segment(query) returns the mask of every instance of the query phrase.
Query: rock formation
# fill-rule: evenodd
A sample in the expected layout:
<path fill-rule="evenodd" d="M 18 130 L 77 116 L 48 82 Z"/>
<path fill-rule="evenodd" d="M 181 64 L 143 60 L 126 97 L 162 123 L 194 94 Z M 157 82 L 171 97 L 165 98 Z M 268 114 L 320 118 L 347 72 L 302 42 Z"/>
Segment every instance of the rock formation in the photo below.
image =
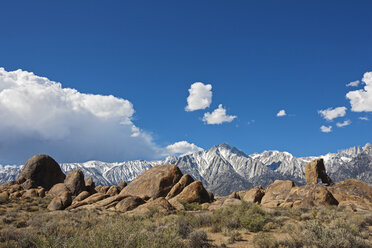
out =
<path fill-rule="evenodd" d="M 72 194 L 73 195 L 77 195 L 83 191 L 85 190 L 85 183 L 84 176 L 83 172 L 79 169 L 78 170 L 72 171 L 68 173 L 64 181 L 64 183 L 65 185 Z"/>
<path fill-rule="evenodd" d="M 65 174 L 62 171 L 58 163 L 54 159 L 47 155 L 35 155 L 27 161 L 16 181 L 20 184 L 24 183 L 28 180 L 26 187 L 31 188 L 41 186 L 47 190 L 57 183 L 63 182 L 65 178 Z"/>
<path fill-rule="evenodd" d="M 318 179 L 321 179 L 322 183 L 329 185 L 333 185 L 333 181 L 331 179 L 327 174 L 325 168 L 323 159 L 317 159 L 305 165 L 305 174 L 306 184 L 316 184 L 318 183 Z"/>
<path fill-rule="evenodd" d="M 129 195 L 134 195 L 142 197 L 140 198 L 148 197 L 152 198 L 165 197 L 169 192 L 174 185 L 179 181 L 182 176 L 180 169 L 174 165 L 160 165 L 148 170 L 134 180 L 121 191 L 120 194 Z"/>

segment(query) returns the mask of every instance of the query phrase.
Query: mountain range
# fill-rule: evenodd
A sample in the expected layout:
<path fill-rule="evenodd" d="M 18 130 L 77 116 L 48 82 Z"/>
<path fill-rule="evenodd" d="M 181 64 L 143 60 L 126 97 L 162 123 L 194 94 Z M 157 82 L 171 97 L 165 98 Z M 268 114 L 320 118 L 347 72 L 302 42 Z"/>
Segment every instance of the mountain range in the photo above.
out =
<path fill-rule="evenodd" d="M 82 163 L 65 163 L 61 164 L 62 170 L 66 173 L 73 170 L 80 169 L 83 171 L 86 177 L 92 177 L 96 184 L 109 185 L 118 185 L 122 179 L 129 182 L 145 171 L 157 165 L 164 164 L 174 164 L 178 166 L 183 173 L 189 174 L 197 180 L 201 181 L 207 189 L 217 195 L 227 195 L 234 191 L 238 191 L 260 185 L 265 187 L 278 179 L 289 179 L 300 185 L 305 184 L 304 173 L 304 169 L 306 164 L 316 158 L 320 157 L 324 159 L 325 165 L 328 174 L 335 182 L 351 178 L 362 180 L 371 186 L 372 184 L 372 146 L 369 142 L 364 147 L 358 146 L 343 150 L 336 153 L 330 153 L 320 156 L 296 157 L 287 152 L 273 151 L 265 151 L 261 153 L 256 153 L 248 155 L 236 148 L 225 143 L 211 147 L 210 149 L 181 156 L 171 156 L 162 160 L 150 161 L 140 160 L 121 162 L 109 163 L 98 161 L 90 161 Z M 4 183 L 11 180 L 15 180 L 23 165 L 10 165 L 0 166 L 0 184 Z"/>

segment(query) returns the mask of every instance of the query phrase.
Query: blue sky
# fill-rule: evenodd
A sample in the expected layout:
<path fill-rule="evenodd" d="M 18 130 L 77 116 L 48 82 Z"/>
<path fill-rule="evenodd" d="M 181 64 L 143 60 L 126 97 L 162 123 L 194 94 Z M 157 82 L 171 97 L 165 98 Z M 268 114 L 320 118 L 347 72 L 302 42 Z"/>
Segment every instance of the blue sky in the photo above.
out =
<path fill-rule="evenodd" d="M 354 112 L 346 94 L 351 91 L 363 90 L 367 83 L 360 82 L 357 87 L 346 87 L 348 83 L 362 79 L 364 74 L 372 71 L 372 34 L 371 1 L 134 1 L 5 1 L 1 8 L 0 67 L 4 68 L 4 74 L 20 69 L 62 84 L 61 88 L 71 88 L 80 93 L 99 95 L 113 95 L 117 99 L 125 99 L 133 105 L 124 115 L 128 122 L 122 129 L 96 113 L 84 119 L 80 115 L 72 118 L 71 113 L 49 116 L 51 112 L 47 107 L 55 103 L 43 104 L 43 97 L 34 97 L 41 102 L 28 103 L 27 98 L 32 92 L 13 98 L 0 91 L 0 136 L 0 163 L 21 163 L 33 153 L 49 153 L 61 162 L 83 161 L 91 159 L 110 161 L 133 159 L 150 159 L 166 155 L 164 148 L 176 142 L 186 141 L 204 149 L 226 142 L 249 154 L 274 149 L 290 152 L 297 156 L 322 154 L 372 141 L 371 91 L 366 90 L 364 105 Z M 212 99 L 208 108 L 185 112 L 190 87 L 195 82 L 211 85 Z M 221 103 L 227 114 L 235 117 L 232 121 L 219 124 L 209 124 L 203 120 L 204 113 L 213 112 Z M 322 117 L 318 111 L 337 107 L 346 107 L 345 115 L 329 121 Z M 142 141 L 131 141 L 132 136 L 126 133 L 132 124 L 139 130 Z M 5 99 L 12 99 L 22 111 L 15 113 L 5 108 Z M 118 123 L 118 117 L 111 114 L 121 112 L 110 108 L 110 120 Z M 46 121 L 41 123 L 32 113 L 42 114 Z M 322 132 L 320 126 L 332 127 L 329 133 Z M 350 121 L 350 125 L 339 127 L 335 124 Z M 283 109 L 287 116 L 277 117 L 277 113 Z M 84 133 L 89 137 L 78 138 L 75 133 Z M 120 103 L 107 101 L 109 107 Z M 94 106 L 87 111 L 97 111 Z M 6 96 L 1 103 L 1 94 Z M 53 129 L 61 123 L 60 129 Z M 110 137 L 117 137 L 110 143 Z"/>

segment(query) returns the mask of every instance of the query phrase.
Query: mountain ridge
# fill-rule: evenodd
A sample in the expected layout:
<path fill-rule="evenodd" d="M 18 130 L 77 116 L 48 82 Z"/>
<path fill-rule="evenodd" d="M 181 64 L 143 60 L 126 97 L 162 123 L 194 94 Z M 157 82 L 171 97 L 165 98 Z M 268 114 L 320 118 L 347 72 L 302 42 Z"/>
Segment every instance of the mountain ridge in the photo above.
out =
<path fill-rule="evenodd" d="M 189 174 L 197 180 L 200 180 L 208 190 L 218 195 L 227 195 L 234 191 L 238 191 L 260 185 L 265 187 L 278 179 L 284 180 L 288 179 L 300 184 L 304 184 L 304 168 L 306 164 L 316 158 L 323 158 L 325 162 L 327 172 L 335 181 L 339 181 L 351 178 L 355 178 L 364 181 L 371 186 L 372 184 L 372 145 L 368 143 L 362 147 L 358 146 L 353 147 L 342 150 L 336 153 L 329 153 L 319 156 L 297 157 L 288 152 L 281 152 L 276 150 L 266 151 L 249 155 L 235 147 L 231 146 L 226 143 L 213 146 L 210 149 L 179 156 L 170 156 L 162 160 L 147 161 L 145 160 L 139 160 L 109 163 L 98 161 L 89 161 L 82 163 L 62 163 L 61 168 L 66 173 L 73 170 L 81 169 L 87 177 L 92 177 L 96 184 L 109 185 L 116 185 L 123 179 L 129 182 L 145 171 L 157 165 L 164 164 L 174 164 L 178 166 L 183 173 Z M 12 165 L 0 166 L 0 184 L 15 179 L 20 171 L 22 166 Z"/>

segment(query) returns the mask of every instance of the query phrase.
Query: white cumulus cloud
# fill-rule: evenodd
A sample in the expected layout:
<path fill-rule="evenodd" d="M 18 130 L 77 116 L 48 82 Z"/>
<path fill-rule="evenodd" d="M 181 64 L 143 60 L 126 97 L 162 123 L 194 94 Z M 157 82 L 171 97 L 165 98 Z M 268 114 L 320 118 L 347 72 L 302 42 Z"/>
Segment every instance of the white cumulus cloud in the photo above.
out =
<path fill-rule="evenodd" d="M 345 116 L 347 108 L 345 107 L 339 107 L 335 108 L 329 108 L 325 110 L 319 110 L 318 113 L 325 119 L 329 121 L 331 121 L 336 118 Z"/>
<path fill-rule="evenodd" d="M 351 124 L 351 121 L 349 120 L 345 120 L 344 122 L 340 122 L 336 123 L 336 126 L 339 127 L 343 127 L 347 126 Z"/>
<path fill-rule="evenodd" d="M 350 99 L 351 108 L 352 106 L 351 110 L 355 112 L 371 112 L 372 110 L 372 72 L 366 72 L 363 76 L 362 82 L 366 83 L 365 84 L 364 88 L 359 90 L 351 91 L 346 94 L 346 98 Z"/>
<path fill-rule="evenodd" d="M 332 126 L 326 126 L 322 125 L 320 128 L 321 132 L 328 133 L 332 131 Z"/>
<path fill-rule="evenodd" d="M 370 119 L 367 117 L 359 117 L 360 120 L 368 121 Z"/>
<path fill-rule="evenodd" d="M 238 116 L 227 115 L 226 113 L 226 109 L 223 108 L 222 104 L 219 104 L 218 108 L 216 109 L 211 113 L 208 112 L 204 114 L 203 121 L 207 123 L 208 124 L 221 124 L 225 122 L 231 122 Z"/>
<path fill-rule="evenodd" d="M 7 72 L 4 68 L 0 68 L 0 159 L 4 162 L 24 163 L 27 158 L 38 153 L 45 153 L 54 157 L 60 162 L 83 161 L 93 159 L 108 161 L 114 161 L 141 158 L 155 158 L 160 148 L 154 144 L 150 135 L 142 131 L 131 121 L 135 111 L 131 102 L 127 100 L 109 95 L 84 94 L 70 88 L 63 88 L 61 84 L 36 75 L 31 72 L 20 70 Z"/>
<path fill-rule="evenodd" d="M 278 117 L 282 117 L 287 115 L 285 110 L 283 109 L 279 111 L 276 115 Z"/>
<path fill-rule="evenodd" d="M 212 85 L 210 84 L 206 84 L 206 85 L 200 82 L 196 82 L 194 83 L 193 83 L 188 91 L 189 91 L 189 95 L 187 99 L 188 104 L 185 108 L 186 111 L 192 111 L 204 109 L 210 106 L 210 105 L 212 101 Z"/>
<path fill-rule="evenodd" d="M 360 83 L 360 81 L 358 80 L 354 81 L 353 81 L 345 85 L 348 87 L 357 87 Z"/>
<path fill-rule="evenodd" d="M 179 141 L 166 147 L 165 151 L 167 155 L 182 155 L 189 154 L 195 152 L 201 151 L 205 150 L 201 148 L 192 143 L 190 143 L 186 141 Z"/>

